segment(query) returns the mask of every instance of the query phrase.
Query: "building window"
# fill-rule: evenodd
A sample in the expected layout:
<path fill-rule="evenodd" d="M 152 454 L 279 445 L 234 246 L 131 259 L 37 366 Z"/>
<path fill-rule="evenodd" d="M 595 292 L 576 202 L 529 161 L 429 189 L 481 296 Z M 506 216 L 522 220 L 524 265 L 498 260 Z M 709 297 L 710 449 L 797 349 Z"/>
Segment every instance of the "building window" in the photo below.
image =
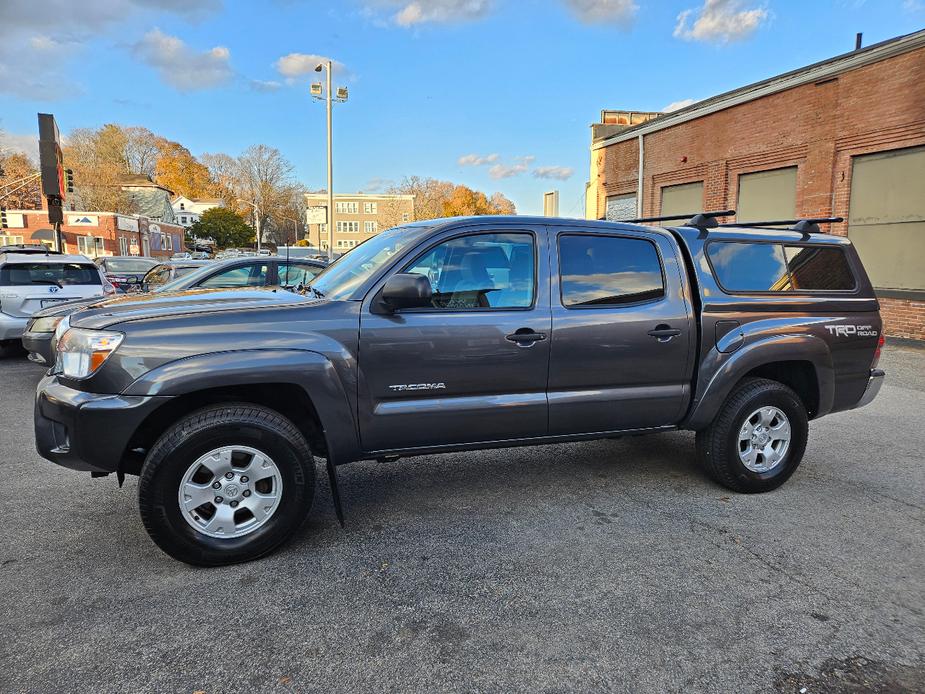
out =
<path fill-rule="evenodd" d="M 406 212 L 402 214 L 402 222 L 406 222 L 410 221 L 410 214 Z"/>
<path fill-rule="evenodd" d="M 322 235 L 323 234 L 327 233 L 327 223 L 320 223 L 319 225 L 318 223 L 319 231 Z"/>
<path fill-rule="evenodd" d="M 128 248 L 128 241 L 126 237 L 123 236 L 119 237 L 119 241 L 120 255 L 125 256 L 129 255 Z"/>
<path fill-rule="evenodd" d="M 704 185 L 703 181 L 661 187 L 660 216 L 695 214 L 704 211 Z"/>
<path fill-rule="evenodd" d="M 184 203 L 180 203 L 180 210 L 185 210 L 185 205 Z"/>
<path fill-rule="evenodd" d="M 173 236 L 169 234 L 165 234 L 164 239 L 165 249 L 171 251 L 173 250 Z"/>
<path fill-rule="evenodd" d="M 336 221 L 336 229 L 338 233 L 359 233 L 359 221 Z"/>
<path fill-rule="evenodd" d="M 377 202 L 364 202 L 364 214 L 377 214 Z"/>
<path fill-rule="evenodd" d="M 374 221 L 364 221 L 364 229 L 365 233 L 371 233 L 373 234 L 378 232 L 378 222 Z"/>
<path fill-rule="evenodd" d="M 784 220 L 794 218 L 796 211 L 797 166 L 739 175 L 738 180 L 738 194 L 736 206 L 736 220 L 740 222 Z"/>
<path fill-rule="evenodd" d="M 357 214 L 359 211 L 359 202 L 335 202 L 335 209 L 336 213 L 345 214 Z"/>
<path fill-rule="evenodd" d="M 609 196 L 606 198 L 605 219 L 609 221 L 620 221 L 637 218 L 637 203 L 636 192 L 626 194 Z"/>
<path fill-rule="evenodd" d="M 91 236 L 78 236 L 77 241 L 78 253 L 82 255 L 95 256 L 95 239 Z"/>
<path fill-rule="evenodd" d="M 850 238 L 856 246 L 873 285 L 877 288 L 899 290 L 925 290 L 925 158 L 925 146 L 854 157 L 853 161 L 848 221 Z"/>
<path fill-rule="evenodd" d="M 0 245 L 18 245 L 23 244 L 23 236 L 0 235 Z"/>

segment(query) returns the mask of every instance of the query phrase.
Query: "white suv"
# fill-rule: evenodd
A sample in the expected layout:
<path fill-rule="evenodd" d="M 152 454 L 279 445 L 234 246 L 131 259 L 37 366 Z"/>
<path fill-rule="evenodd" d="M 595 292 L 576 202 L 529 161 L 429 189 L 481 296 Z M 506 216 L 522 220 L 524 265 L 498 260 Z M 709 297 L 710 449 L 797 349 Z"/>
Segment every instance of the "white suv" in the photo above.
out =
<path fill-rule="evenodd" d="M 44 308 L 60 302 L 114 294 L 116 290 L 105 278 L 96 264 L 84 256 L 14 251 L 0 253 L 0 349 L 5 348 L 21 337 L 32 314 Z"/>

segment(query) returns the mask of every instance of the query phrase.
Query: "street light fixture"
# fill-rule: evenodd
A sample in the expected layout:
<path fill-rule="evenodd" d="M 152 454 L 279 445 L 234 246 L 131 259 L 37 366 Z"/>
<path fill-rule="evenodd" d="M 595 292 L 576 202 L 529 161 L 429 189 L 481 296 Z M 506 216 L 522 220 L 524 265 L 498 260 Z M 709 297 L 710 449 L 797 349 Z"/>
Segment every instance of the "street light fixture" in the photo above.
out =
<path fill-rule="evenodd" d="M 237 199 L 237 201 L 248 205 L 254 208 L 255 223 L 257 246 L 257 252 L 259 253 L 261 249 L 260 217 L 260 213 L 258 205 L 254 202 L 249 201 L 242 199 Z"/>
<path fill-rule="evenodd" d="M 334 100 L 342 102 L 347 101 L 347 88 L 338 88 L 335 100 L 332 93 L 332 77 L 333 63 L 331 59 L 317 65 L 314 71 L 319 73 L 326 71 L 326 84 L 325 95 L 327 115 L 327 194 L 328 198 L 327 213 L 327 220 L 329 244 L 328 253 L 329 261 L 333 260 L 334 232 L 334 204 L 333 181 L 332 135 L 332 104 Z M 319 94 L 320 87 L 317 83 L 310 88 L 310 92 L 314 98 L 321 98 Z"/>

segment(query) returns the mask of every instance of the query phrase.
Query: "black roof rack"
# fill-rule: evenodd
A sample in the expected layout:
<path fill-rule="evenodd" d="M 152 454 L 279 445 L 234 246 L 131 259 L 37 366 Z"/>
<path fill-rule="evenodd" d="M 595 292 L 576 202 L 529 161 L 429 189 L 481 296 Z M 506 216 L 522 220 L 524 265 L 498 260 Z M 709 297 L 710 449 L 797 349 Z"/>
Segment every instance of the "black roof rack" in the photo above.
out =
<path fill-rule="evenodd" d="M 787 220 L 779 220 L 726 223 L 718 226 L 725 227 L 732 227 L 755 228 L 766 227 L 787 226 L 789 230 L 797 231 L 806 234 L 819 234 L 823 233 L 818 225 L 824 223 L 836 223 L 843 222 L 845 218 L 839 217 L 822 217 L 818 218 L 810 218 Z"/>
<path fill-rule="evenodd" d="M 682 226 L 687 226 L 703 228 L 714 228 L 719 226 L 715 219 L 718 217 L 735 216 L 735 210 L 718 211 L 691 213 L 679 215 L 639 218 L 627 220 L 619 220 L 631 223 L 638 223 L 655 222 L 679 220 L 689 220 Z"/>

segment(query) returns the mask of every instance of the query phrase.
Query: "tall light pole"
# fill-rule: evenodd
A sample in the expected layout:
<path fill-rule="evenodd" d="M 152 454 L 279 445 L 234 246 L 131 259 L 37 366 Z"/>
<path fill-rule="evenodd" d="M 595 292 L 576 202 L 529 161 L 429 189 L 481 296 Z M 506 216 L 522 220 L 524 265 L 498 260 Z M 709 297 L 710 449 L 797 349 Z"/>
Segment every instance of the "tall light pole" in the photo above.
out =
<path fill-rule="evenodd" d="M 254 208 L 257 245 L 257 252 L 259 253 L 261 249 L 260 219 L 260 214 L 258 204 L 242 199 L 237 199 L 238 202 L 244 203 Z"/>
<path fill-rule="evenodd" d="M 325 92 L 327 124 L 327 195 L 328 199 L 327 212 L 327 220 L 329 244 L 328 253 L 329 261 L 333 260 L 334 232 L 334 203 L 333 178 L 332 129 L 332 109 L 334 98 L 332 83 L 333 60 L 328 60 L 316 66 L 315 72 L 326 71 L 326 87 Z M 347 88 L 338 88 L 337 101 L 344 102 L 347 98 Z M 317 97 L 317 91 L 313 84 L 312 95 Z"/>

